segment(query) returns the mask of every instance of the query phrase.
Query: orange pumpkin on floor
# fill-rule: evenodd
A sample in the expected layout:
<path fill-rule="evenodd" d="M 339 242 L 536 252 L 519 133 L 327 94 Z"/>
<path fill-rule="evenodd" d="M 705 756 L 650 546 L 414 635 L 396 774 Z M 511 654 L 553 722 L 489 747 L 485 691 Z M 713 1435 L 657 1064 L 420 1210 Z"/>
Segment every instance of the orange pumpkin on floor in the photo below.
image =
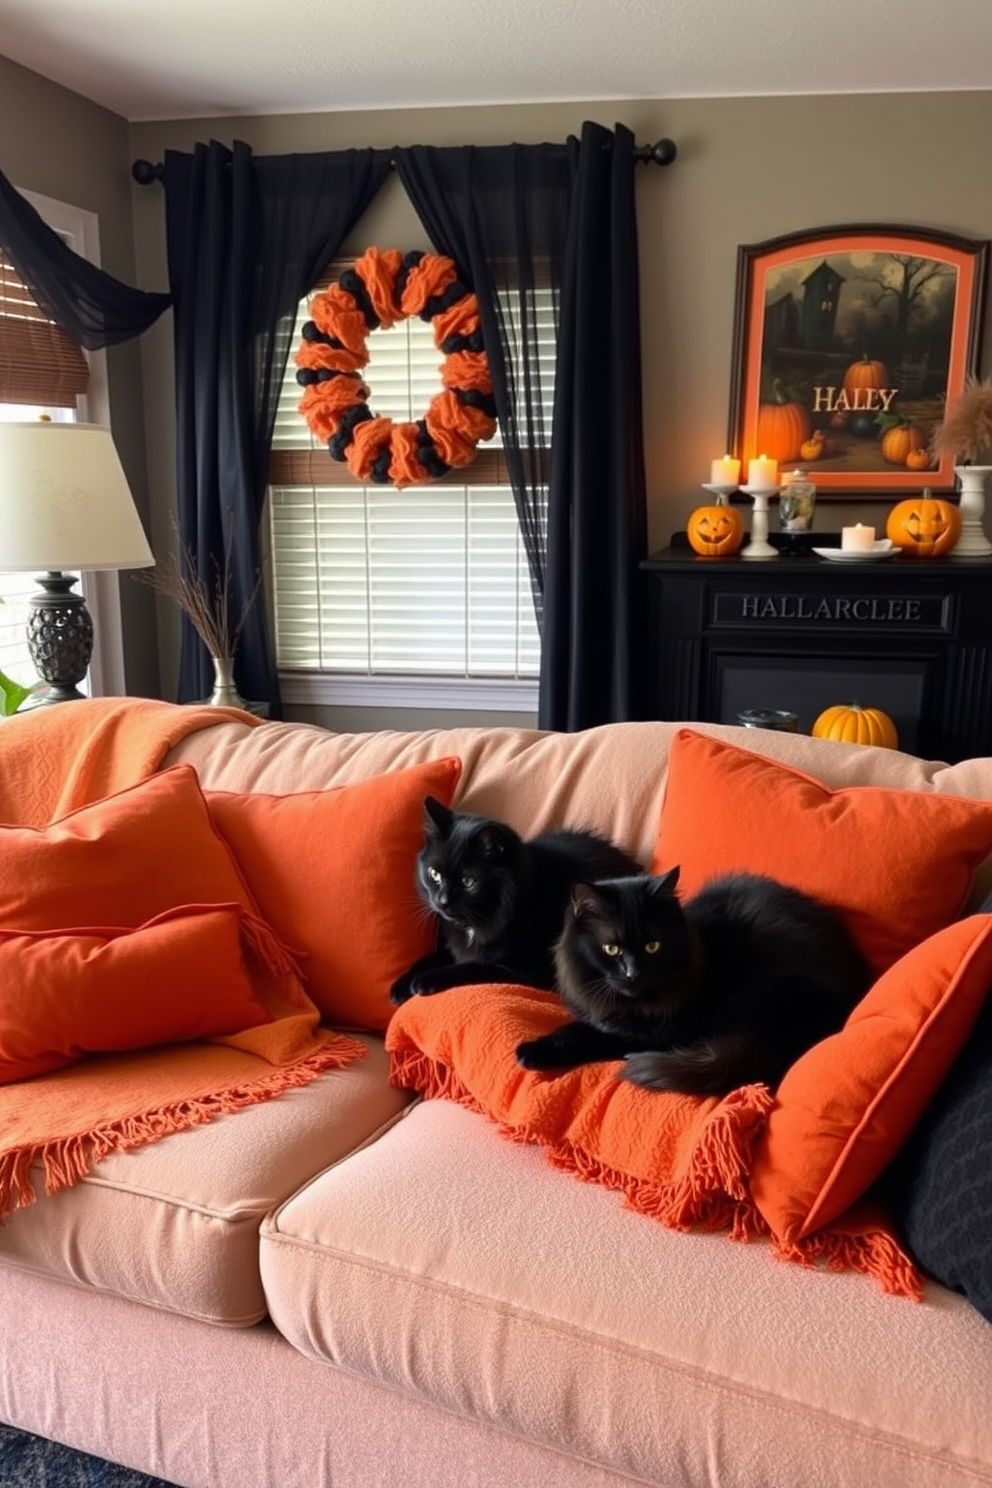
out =
<path fill-rule="evenodd" d="M 891 541 L 907 554 L 923 558 L 942 556 L 954 548 L 960 534 L 961 520 L 957 506 L 948 501 L 932 497 L 927 488 L 920 497 L 901 501 L 892 508 L 887 519 L 886 532 Z"/>
<path fill-rule="evenodd" d="M 811 731 L 813 737 L 843 742 L 874 745 L 887 748 L 898 749 L 898 733 L 893 720 L 881 710 L 853 703 L 828 707 L 816 718 Z"/>
<path fill-rule="evenodd" d="M 692 512 L 687 522 L 686 530 L 689 544 L 698 555 L 709 558 L 728 556 L 737 551 L 743 541 L 744 529 L 742 517 L 736 509 L 725 503 L 715 503 L 710 505 L 702 506 Z"/>

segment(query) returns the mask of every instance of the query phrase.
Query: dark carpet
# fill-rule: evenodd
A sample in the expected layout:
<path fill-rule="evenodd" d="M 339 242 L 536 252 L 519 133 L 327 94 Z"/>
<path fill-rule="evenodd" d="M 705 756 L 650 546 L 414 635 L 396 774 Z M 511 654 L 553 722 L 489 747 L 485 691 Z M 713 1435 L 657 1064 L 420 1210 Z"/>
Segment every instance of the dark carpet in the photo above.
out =
<path fill-rule="evenodd" d="M 96 1458 L 0 1423 L 0 1488 L 175 1488 L 163 1480 Z"/>

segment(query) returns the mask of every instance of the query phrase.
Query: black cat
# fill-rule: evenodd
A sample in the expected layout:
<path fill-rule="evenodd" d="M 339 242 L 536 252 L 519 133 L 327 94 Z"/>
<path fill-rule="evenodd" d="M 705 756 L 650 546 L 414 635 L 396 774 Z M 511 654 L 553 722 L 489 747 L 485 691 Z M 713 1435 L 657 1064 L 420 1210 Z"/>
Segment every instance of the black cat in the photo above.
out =
<path fill-rule="evenodd" d="M 439 951 L 418 960 L 391 988 L 392 1001 L 399 1004 L 416 994 L 433 994 L 457 985 L 488 982 L 520 983 L 549 990 L 554 988 L 554 951 L 575 881 L 643 873 L 642 866 L 609 841 L 589 831 L 552 830 L 525 841 L 507 824 L 491 818 L 450 810 L 430 796 L 424 802 L 425 841 L 417 861 L 417 886 L 424 903 L 440 920 Z"/>
<path fill-rule="evenodd" d="M 682 905 L 675 894 L 679 869 L 663 875 L 576 884 L 556 952 L 557 989 L 576 1022 L 517 1046 L 517 1062 L 532 1070 L 566 1070 L 586 1063 L 625 1058 L 622 1078 L 653 1090 L 722 1095 L 745 1083 L 764 1082 L 774 1090 L 787 1068 L 809 1047 L 839 1029 L 872 982 L 872 972 L 834 911 L 799 891 L 764 877 L 737 873 L 712 880 Z"/>

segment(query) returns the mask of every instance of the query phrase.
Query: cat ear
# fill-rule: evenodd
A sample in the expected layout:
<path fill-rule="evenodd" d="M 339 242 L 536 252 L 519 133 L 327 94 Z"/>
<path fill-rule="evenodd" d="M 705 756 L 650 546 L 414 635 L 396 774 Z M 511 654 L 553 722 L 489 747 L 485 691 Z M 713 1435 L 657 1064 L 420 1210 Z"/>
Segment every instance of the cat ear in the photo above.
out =
<path fill-rule="evenodd" d="M 490 859 L 495 859 L 504 855 L 509 845 L 509 829 L 504 828 L 499 824 L 490 822 L 480 827 L 475 836 L 475 841 L 483 855 Z"/>
<path fill-rule="evenodd" d="M 654 877 L 651 883 L 652 892 L 659 894 L 674 894 L 680 874 L 680 867 L 677 865 L 666 874 Z"/>
<path fill-rule="evenodd" d="M 571 892 L 571 912 L 576 919 L 604 912 L 604 895 L 592 884 L 580 881 L 573 884 Z"/>
<path fill-rule="evenodd" d="M 438 800 L 430 795 L 424 798 L 424 820 L 425 830 L 429 833 L 433 831 L 439 832 L 445 836 L 450 834 L 454 814 Z"/>

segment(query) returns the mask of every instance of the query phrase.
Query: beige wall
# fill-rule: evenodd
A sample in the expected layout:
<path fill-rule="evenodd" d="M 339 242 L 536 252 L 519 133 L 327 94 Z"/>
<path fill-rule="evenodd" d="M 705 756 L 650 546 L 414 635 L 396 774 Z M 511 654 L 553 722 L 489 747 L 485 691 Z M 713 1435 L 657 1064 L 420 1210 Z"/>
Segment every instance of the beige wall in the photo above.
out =
<path fill-rule="evenodd" d="M 129 134 L 130 156 L 160 161 L 166 148 L 186 149 L 199 139 L 246 140 L 259 154 L 368 145 L 533 142 L 578 132 L 584 120 L 628 124 L 641 144 L 669 135 L 680 150 L 671 167 L 640 166 L 638 181 L 644 372 L 644 411 L 651 547 L 662 547 L 701 498 L 699 484 L 726 445 L 737 246 L 804 228 L 846 223 L 911 225 L 992 239 L 992 197 L 986 189 L 992 133 L 992 91 L 982 93 L 588 103 L 214 119 L 134 125 Z M 107 231 L 124 234 L 128 209 L 120 181 L 126 126 L 56 89 L 66 120 L 72 118 L 79 133 L 51 127 L 21 152 L 35 178 L 22 183 L 75 199 L 70 188 L 80 179 L 111 216 Z M 167 541 L 173 486 L 169 323 L 163 322 L 141 344 L 153 543 Z M 150 290 L 165 287 L 162 194 L 159 187 L 130 189 L 137 282 Z M 390 181 L 352 245 L 425 246 L 427 241 L 397 182 Z M 857 519 L 882 521 L 885 505 L 823 503 L 816 524 L 827 529 Z M 67 134 L 80 161 L 57 168 L 48 157 L 65 154 Z M 11 109 L 0 71 L 0 133 Z M 13 178 L 12 152 L 5 139 L 1 164 Z M 62 173 L 65 192 L 49 177 Z M 34 90 L 54 91 L 34 79 Z M 31 116 L 45 112 L 36 101 Z"/>
<path fill-rule="evenodd" d="M 102 267 L 127 283 L 138 283 L 131 215 L 130 145 L 128 124 L 117 116 L 0 57 L 0 168 L 16 188 L 40 193 L 98 215 Z M 107 355 L 112 431 L 147 531 L 151 533 L 144 439 L 144 412 L 141 394 L 141 347 L 130 341 Z M 119 578 L 124 632 L 126 683 L 130 693 L 157 696 L 160 688 L 154 603 L 150 594 L 125 573 Z"/>

